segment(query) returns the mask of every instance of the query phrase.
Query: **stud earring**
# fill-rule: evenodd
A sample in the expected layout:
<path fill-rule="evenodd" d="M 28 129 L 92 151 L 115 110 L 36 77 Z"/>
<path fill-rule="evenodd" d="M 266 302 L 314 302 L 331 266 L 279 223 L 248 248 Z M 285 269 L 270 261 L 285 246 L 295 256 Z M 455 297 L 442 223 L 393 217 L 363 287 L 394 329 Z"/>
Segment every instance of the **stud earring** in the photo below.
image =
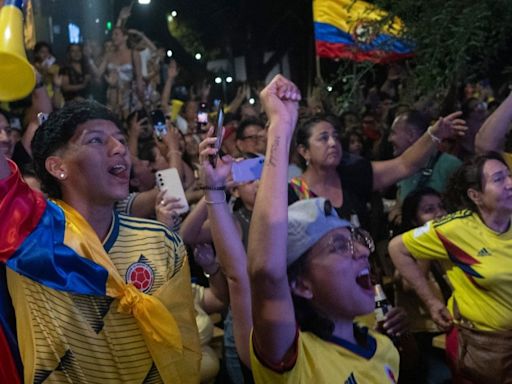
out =
<path fill-rule="evenodd" d="M 65 178 L 65 174 L 63 173 L 62 173 L 59 175 L 61 179 L 64 179 Z"/>

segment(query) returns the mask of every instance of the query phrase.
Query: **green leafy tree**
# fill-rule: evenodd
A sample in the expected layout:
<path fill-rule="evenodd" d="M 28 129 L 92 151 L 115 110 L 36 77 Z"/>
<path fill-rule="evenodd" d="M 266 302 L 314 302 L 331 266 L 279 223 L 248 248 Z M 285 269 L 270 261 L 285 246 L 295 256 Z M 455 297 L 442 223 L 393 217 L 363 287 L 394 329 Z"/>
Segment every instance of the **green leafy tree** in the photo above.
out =
<path fill-rule="evenodd" d="M 431 0 L 427 1 L 409 0 L 373 0 L 376 6 L 389 12 L 389 17 L 400 16 L 406 27 L 402 37 L 415 43 L 415 58 L 407 61 L 408 75 L 407 87 L 402 94 L 403 101 L 410 102 L 417 99 L 419 95 L 430 95 L 442 100 L 455 88 L 467 80 L 473 80 L 496 75 L 491 70 L 496 70 L 496 62 L 507 60 L 509 55 L 508 49 L 512 34 L 512 2 L 508 0 Z M 344 80 L 345 88 L 340 101 L 345 104 L 355 95 L 361 81 L 373 65 L 367 63 L 361 64 L 352 64 L 342 63 L 341 75 L 336 76 L 338 81 Z M 352 71 L 346 72 L 347 65 L 352 66 Z"/>

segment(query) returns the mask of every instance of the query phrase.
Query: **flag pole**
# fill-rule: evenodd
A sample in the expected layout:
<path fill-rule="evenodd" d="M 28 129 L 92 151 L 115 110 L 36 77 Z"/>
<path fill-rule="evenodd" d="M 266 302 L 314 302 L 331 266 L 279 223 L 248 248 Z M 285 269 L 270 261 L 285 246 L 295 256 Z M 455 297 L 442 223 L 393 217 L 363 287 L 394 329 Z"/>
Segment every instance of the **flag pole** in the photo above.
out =
<path fill-rule="evenodd" d="M 316 78 L 322 80 L 323 83 L 323 81 L 321 73 L 321 69 L 320 58 L 318 55 L 315 55 L 316 63 Z"/>

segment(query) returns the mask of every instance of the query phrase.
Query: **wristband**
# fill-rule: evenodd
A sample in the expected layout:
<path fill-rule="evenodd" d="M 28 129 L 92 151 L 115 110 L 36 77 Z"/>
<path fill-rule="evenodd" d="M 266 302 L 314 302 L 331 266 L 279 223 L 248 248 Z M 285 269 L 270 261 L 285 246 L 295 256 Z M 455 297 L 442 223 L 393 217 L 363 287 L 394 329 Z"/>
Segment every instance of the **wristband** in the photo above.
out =
<path fill-rule="evenodd" d="M 226 195 L 224 191 L 222 200 L 215 201 L 213 200 L 208 200 L 205 195 L 204 199 L 206 204 L 209 205 L 213 205 L 222 204 L 226 203 Z"/>
<path fill-rule="evenodd" d="M 442 141 L 442 139 L 438 137 L 431 132 L 432 128 L 432 126 L 430 126 L 427 130 L 427 134 L 430 136 L 431 140 L 435 143 L 441 143 Z"/>
<path fill-rule="evenodd" d="M 219 191 L 224 191 L 226 190 L 226 186 L 224 185 L 220 185 L 222 186 L 202 186 L 198 189 L 204 190 Z"/>

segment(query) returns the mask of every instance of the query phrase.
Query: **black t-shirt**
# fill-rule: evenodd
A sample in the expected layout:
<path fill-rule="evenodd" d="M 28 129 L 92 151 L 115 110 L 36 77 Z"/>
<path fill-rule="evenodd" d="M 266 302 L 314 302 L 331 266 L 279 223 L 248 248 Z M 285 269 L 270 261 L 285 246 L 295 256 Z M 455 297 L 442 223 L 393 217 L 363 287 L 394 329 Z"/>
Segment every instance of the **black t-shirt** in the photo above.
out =
<path fill-rule="evenodd" d="M 21 141 L 18 141 L 15 145 L 12 157 L 12 161 L 14 161 L 20 169 L 24 169 L 27 166 L 32 164 L 32 159 L 28 152 L 26 150 Z"/>
<path fill-rule="evenodd" d="M 364 158 L 352 155 L 344 155 L 341 162 L 337 169 L 342 184 L 343 192 L 343 205 L 335 208 L 339 216 L 350 221 L 353 214 L 357 214 L 361 227 L 365 228 L 369 228 L 370 224 L 370 219 L 367 204 L 371 199 L 373 188 L 373 172 L 371 162 Z M 300 200 L 300 196 L 297 193 L 295 188 L 289 182 L 288 189 L 288 205 Z M 317 197 L 313 191 L 309 191 L 312 197 Z"/>
<path fill-rule="evenodd" d="M 59 74 L 68 76 L 70 86 L 71 85 L 79 85 L 85 82 L 85 76 L 89 73 L 84 69 L 82 73 L 77 71 L 71 66 L 66 66 L 61 69 Z M 90 93 L 89 85 L 83 89 L 76 91 L 62 92 L 65 100 L 68 101 L 72 100 L 77 97 L 87 98 Z"/>

